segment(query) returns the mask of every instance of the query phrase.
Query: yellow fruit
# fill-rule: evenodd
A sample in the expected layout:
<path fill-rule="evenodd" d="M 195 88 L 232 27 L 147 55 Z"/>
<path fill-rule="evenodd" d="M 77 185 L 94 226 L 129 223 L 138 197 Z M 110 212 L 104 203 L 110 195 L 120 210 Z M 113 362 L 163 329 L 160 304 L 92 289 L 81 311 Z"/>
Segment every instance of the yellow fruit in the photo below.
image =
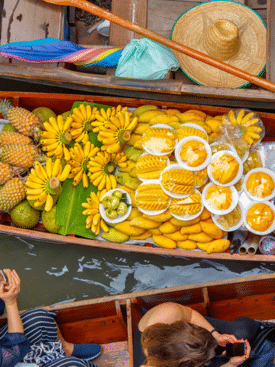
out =
<path fill-rule="evenodd" d="M 188 239 L 193 241 L 205 243 L 205 242 L 209 242 L 213 240 L 213 237 L 210 236 L 203 232 L 199 232 L 201 233 L 194 234 L 190 234 L 188 237 Z"/>
<path fill-rule="evenodd" d="M 167 237 L 175 241 L 184 241 L 188 239 L 188 235 L 187 234 L 185 235 L 181 234 L 181 233 L 179 230 L 173 233 L 171 233 L 167 234 L 169 233 L 164 234 L 165 236 L 166 237 Z"/>
<path fill-rule="evenodd" d="M 212 161 L 211 166 L 212 170 L 211 172 L 214 179 L 218 182 L 222 184 L 226 184 L 234 180 L 237 175 L 239 170 L 239 166 L 240 166 L 238 162 L 232 155 L 228 154 L 224 154 L 218 157 L 217 157 Z"/>
<path fill-rule="evenodd" d="M 177 245 L 176 241 L 173 241 L 173 240 L 162 235 L 153 235 L 152 237 L 154 242 L 159 246 L 166 248 L 176 248 L 177 246 Z"/>
<path fill-rule="evenodd" d="M 223 228 L 227 230 L 234 226 L 238 224 L 241 219 L 241 211 L 239 205 L 237 205 L 235 209 L 231 212 L 227 214 L 223 215 L 219 215 L 217 219 L 218 223 L 222 225 Z"/>
<path fill-rule="evenodd" d="M 141 123 L 149 123 L 149 122 L 154 116 L 161 115 L 165 115 L 165 112 L 158 109 L 154 109 L 156 110 L 152 110 L 146 111 L 142 113 L 138 116 L 138 121 Z"/>
<path fill-rule="evenodd" d="M 140 228 L 147 229 L 151 229 L 158 228 L 160 225 L 160 223 L 143 217 L 144 216 L 138 216 L 130 221 L 130 225 L 133 226 Z"/>
<path fill-rule="evenodd" d="M 139 208 L 147 210 L 151 210 L 155 211 L 164 209 L 168 207 L 169 202 L 170 198 L 164 193 L 159 184 L 145 184 L 147 183 L 140 185 L 137 191 L 136 198 L 136 203 Z"/>
<path fill-rule="evenodd" d="M 188 121 L 193 120 L 204 121 L 205 120 L 206 114 L 201 113 L 201 111 L 194 111 L 190 110 L 192 111 L 187 111 L 183 113 L 178 114 L 177 116 L 181 122 L 190 122 Z"/>
<path fill-rule="evenodd" d="M 166 222 L 162 224 L 159 228 L 160 231 L 164 234 L 168 234 L 173 233 L 179 230 L 179 227 L 177 227 L 168 222 Z"/>
<path fill-rule="evenodd" d="M 270 228 L 270 227 L 273 223 L 275 215 L 274 212 L 267 204 L 263 203 L 258 203 L 251 206 L 247 213 L 246 219 L 249 226 L 253 229 L 260 232 L 264 232 Z"/>
<path fill-rule="evenodd" d="M 204 233 L 213 238 L 218 239 L 222 238 L 223 236 L 223 231 L 213 223 L 209 223 L 204 221 L 205 222 L 201 221 L 203 222 L 200 222 L 201 229 Z M 203 242 L 205 241 L 201 241 L 199 242 Z"/>
<path fill-rule="evenodd" d="M 121 232 L 114 228 L 110 228 L 108 232 L 103 232 L 101 235 L 102 238 L 112 242 L 118 243 L 122 243 L 127 241 L 129 238 L 129 236 L 128 235 Z"/>
<path fill-rule="evenodd" d="M 221 125 L 222 125 L 220 120 L 216 119 L 212 118 L 214 119 L 209 119 L 204 122 L 210 127 L 212 132 L 220 132 Z"/>
<path fill-rule="evenodd" d="M 136 168 L 138 177 L 142 179 L 155 179 L 159 178 L 162 170 L 167 166 L 168 158 L 167 156 L 157 156 L 150 154 L 146 154 L 148 155 L 144 155 L 139 158 L 136 164 Z"/>
<path fill-rule="evenodd" d="M 135 132 L 135 134 L 143 135 L 146 130 L 150 127 L 149 123 L 143 123 L 139 122 L 134 132 Z"/>
<path fill-rule="evenodd" d="M 147 111 L 153 110 L 157 110 L 158 108 L 157 106 L 153 105 L 143 105 L 138 107 L 133 111 L 133 115 L 134 117 L 136 116 L 138 117 L 143 113 Z"/>
<path fill-rule="evenodd" d="M 140 216 L 142 215 L 142 211 L 141 213 L 137 208 L 132 208 L 130 215 L 127 217 L 127 220 L 130 221 L 135 218 L 135 217 Z"/>
<path fill-rule="evenodd" d="M 230 241 L 226 239 L 221 239 L 217 240 L 210 242 L 208 247 L 207 249 L 207 253 L 209 254 L 214 253 L 218 253 L 226 251 L 229 247 L 230 245 Z"/>
<path fill-rule="evenodd" d="M 130 236 L 137 236 L 142 235 L 145 231 L 144 229 L 138 228 L 130 225 L 130 221 L 128 220 L 126 221 L 124 221 L 115 225 L 115 229 L 119 230 L 121 232 L 126 234 Z"/>
<path fill-rule="evenodd" d="M 180 230 L 181 234 L 189 234 L 200 233 L 202 231 L 201 224 L 202 223 L 199 223 L 195 224 L 189 226 L 183 227 L 182 226 Z"/>
<path fill-rule="evenodd" d="M 169 210 L 168 210 L 163 213 L 156 215 L 149 215 L 143 214 L 143 215 L 145 218 L 153 220 L 159 222 L 165 222 L 171 219 L 172 217 L 171 213 L 170 214 Z"/>
<path fill-rule="evenodd" d="M 207 220 L 207 219 L 211 218 L 211 212 L 209 212 L 207 208 L 204 207 L 204 208 L 201 214 L 200 215 L 200 220 L 203 221 Z"/>
<path fill-rule="evenodd" d="M 184 227 L 191 226 L 191 225 L 196 224 L 200 222 L 200 217 L 190 220 L 183 221 L 173 217 L 173 218 L 170 219 L 170 223 L 176 226 Z"/>
<path fill-rule="evenodd" d="M 161 153 L 168 153 L 172 151 L 174 149 L 176 136 L 174 130 L 173 130 L 169 128 L 156 128 L 152 127 L 148 129 L 147 129 L 144 134 L 142 138 L 142 143 L 145 148 Z"/>
<path fill-rule="evenodd" d="M 202 205 L 201 196 L 202 195 L 197 192 L 192 193 L 189 197 L 181 199 L 178 199 L 172 198 L 169 208 L 169 209 L 172 214 L 179 215 L 193 215 L 197 213 L 201 210 Z"/>
<path fill-rule="evenodd" d="M 195 181 L 195 174 L 191 171 L 186 170 L 181 168 L 173 168 L 175 169 L 170 169 L 162 173 L 161 183 L 164 189 L 165 189 L 174 193 L 186 194 L 190 194 L 194 191 Z"/>
<path fill-rule="evenodd" d="M 207 189 L 206 198 L 207 202 L 212 208 L 220 210 L 229 208 L 232 202 L 232 193 L 230 188 L 229 187 L 225 187 L 217 186 L 213 185 L 215 186 L 211 186 Z"/>
<path fill-rule="evenodd" d="M 167 115 L 171 116 L 175 116 L 180 113 L 180 111 L 176 109 L 168 109 L 165 111 Z"/>
<path fill-rule="evenodd" d="M 183 125 L 181 125 L 176 129 L 176 133 L 178 140 L 191 136 L 197 136 L 207 141 L 207 134 L 199 129 L 192 127 Z"/>
<path fill-rule="evenodd" d="M 185 240 L 181 241 L 177 241 L 177 247 L 179 248 L 189 250 L 198 248 L 197 247 L 197 243 L 195 241 L 189 240 Z"/>
<path fill-rule="evenodd" d="M 138 236 L 131 236 L 130 235 L 129 240 L 144 240 L 151 237 L 151 233 L 149 231 L 145 231 L 144 233 Z"/>
<path fill-rule="evenodd" d="M 203 164 L 207 158 L 208 154 L 205 146 L 206 145 L 201 142 L 194 140 L 190 140 L 185 143 L 182 145 L 179 155 L 180 153 L 181 160 L 191 167 L 197 167 Z"/>
<path fill-rule="evenodd" d="M 267 196 L 272 195 L 271 194 L 275 187 L 274 182 L 271 176 L 268 174 L 264 172 L 255 172 L 251 174 L 250 175 L 246 183 L 246 187 L 248 192 L 253 196 L 260 198 L 263 198 Z"/>
<path fill-rule="evenodd" d="M 153 229 L 150 229 L 149 232 L 153 235 L 162 235 L 162 232 L 157 228 Z"/>
<path fill-rule="evenodd" d="M 155 116 L 150 119 L 149 123 L 152 127 L 152 125 L 161 124 L 167 124 L 173 122 L 179 122 L 179 121 L 178 117 L 174 116 L 170 116 L 163 114 L 165 115 L 159 115 Z"/>

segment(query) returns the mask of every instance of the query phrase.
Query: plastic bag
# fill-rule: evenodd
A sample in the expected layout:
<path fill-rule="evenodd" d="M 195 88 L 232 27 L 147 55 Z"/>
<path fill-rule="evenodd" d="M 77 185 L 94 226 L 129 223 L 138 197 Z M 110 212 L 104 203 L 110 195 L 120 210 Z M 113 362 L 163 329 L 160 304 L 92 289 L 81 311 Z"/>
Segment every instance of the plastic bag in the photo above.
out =
<path fill-rule="evenodd" d="M 163 79 L 168 72 L 177 70 L 180 66 L 176 56 L 167 48 L 158 43 L 147 38 L 141 39 L 133 39 L 124 49 L 118 63 L 116 70 L 115 75 L 120 77 L 136 79 Z"/>

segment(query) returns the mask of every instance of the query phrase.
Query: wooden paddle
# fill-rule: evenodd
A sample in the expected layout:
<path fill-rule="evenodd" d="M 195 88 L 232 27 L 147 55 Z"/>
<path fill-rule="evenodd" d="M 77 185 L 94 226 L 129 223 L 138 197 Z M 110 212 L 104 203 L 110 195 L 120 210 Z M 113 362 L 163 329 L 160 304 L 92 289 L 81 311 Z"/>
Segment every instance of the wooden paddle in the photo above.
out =
<path fill-rule="evenodd" d="M 58 5 L 73 6 L 78 8 L 114 23 L 153 40 L 170 48 L 215 67 L 241 78 L 270 91 L 275 92 L 275 84 L 269 81 L 249 73 L 220 61 L 200 52 L 171 40 L 161 35 L 138 25 L 118 16 L 91 3 L 85 0 L 42 0 L 46 2 Z"/>

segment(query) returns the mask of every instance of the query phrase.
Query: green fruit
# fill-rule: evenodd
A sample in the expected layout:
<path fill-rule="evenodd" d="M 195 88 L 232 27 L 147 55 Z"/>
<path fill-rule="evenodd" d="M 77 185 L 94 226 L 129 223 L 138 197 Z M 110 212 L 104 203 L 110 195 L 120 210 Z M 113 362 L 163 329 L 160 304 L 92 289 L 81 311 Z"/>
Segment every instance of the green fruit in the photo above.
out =
<path fill-rule="evenodd" d="M 101 202 L 104 207 L 104 208 L 108 208 L 109 206 L 110 197 L 108 196 L 106 197 L 101 201 L 103 202 Z"/>
<path fill-rule="evenodd" d="M 128 210 L 127 205 L 123 202 L 121 202 L 118 207 L 117 210 L 118 215 L 124 215 L 126 214 Z"/>
<path fill-rule="evenodd" d="M 58 233 L 61 227 L 62 226 L 57 225 L 55 221 L 56 215 L 56 206 L 57 205 L 53 206 L 51 210 L 47 212 L 45 211 L 42 212 L 42 222 L 46 230 L 52 233 Z"/>
<path fill-rule="evenodd" d="M 117 197 L 119 199 L 123 198 L 122 197 L 122 192 L 118 190 L 115 190 L 112 194 L 112 196 Z"/>
<path fill-rule="evenodd" d="M 111 196 L 109 201 L 109 205 L 108 207 L 109 209 L 113 209 L 113 210 L 118 208 L 120 202 L 119 198 L 115 196 Z"/>
<path fill-rule="evenodd" d="M 108 218 L 112 220 L 117 218 L 118 214 L 116 210 L 111 209 L 107 209 L 105 213 Z"/>
<path fill-rule="evenodd" d="M 32 208 L 39 210 L 41 210 L 41 211 L 45 209 L 45 203 L 38 207 L 35 207 L 34 205 L 36 201 L 36 200 L 28 200 L 29 203 Z M 54 195 L 52 196 L 53 198 L 53 205 L 56 204 L 58 197 L 58 195 Z"/>
<path fill-rule="evenodd" d="M 112 242 L 119 243 L 126 242 L 129 238 L 129 236 L 128 235 L 123 233 L 119 231 L 114 228 L 110 228 L 108 232 L 102 232 L 101 236 L 102 238 Z"/>
<path fill-rule="evenodd" d="M 38 117 L 41 123 L 43 123 L 50 120 L 48 119 L 51 117 L 57 118 L 56 117 L 56 115 L 54 111 L 49 108 L 45 107 L 39 107 L 35 109 L 31 112 L 33 113 Z"/>
<path fill-rule="evenodd" d="M 137 116 L 138 117 L 143 113 L 150 110 L 158 110 L 158 107 L 154 105 L 142 105 L 135 109 L 133 113 L 133 117 Z"/>
<path fill-rule="evenodd" d="M 69 111 L 62 113 L 61 117 L 62 115 L 64 122 L 67 118 L 71 113 L 71 111 Z"/>
<path fill-rule="evenodd" d="M 38 222 L 40 218 L 40 212 L 37 210 L 31 207 L 27 200 L 24 200 L 13 208 L 10 213 L 12 221 L 17 227 L 26 228 L 33 228 Z"/>
<path fill-rule="evenodd" d="M 10 123 L 6 123 L 2 130 L 2 131 L 6 131 L 17 132 L 19 131 Z"/>

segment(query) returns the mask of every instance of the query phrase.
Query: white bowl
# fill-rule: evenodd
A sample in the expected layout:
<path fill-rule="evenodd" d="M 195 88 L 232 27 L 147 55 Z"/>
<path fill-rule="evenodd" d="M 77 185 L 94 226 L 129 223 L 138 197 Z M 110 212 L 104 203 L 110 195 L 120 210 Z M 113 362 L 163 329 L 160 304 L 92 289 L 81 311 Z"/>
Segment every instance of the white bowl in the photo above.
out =
<path fill-rule="evenodd" d="M 275 187 L 272 191 L 271 195 L 269 195 L 263 198 L 260 198 L 256 196 L 251 195 L 248 191 L 246 187 L 247 182 L 249 178 L 252 173 L 261 172 L 263 172 L 269 175 L 272 179 L 275 185 L 275 175 L 273 171 L 267 168 L 259 167 L 261 168 L 256 168 L 249 171 L 245 176 L 243 186 L 244 191 L 249 198 L 255 201 L 259 202 L 268 201 L 272 199 L 275 195 Z"/>
<path fill-rule="evenodd" d="M 192 137 L 188 137 L 180 140 L 178 143 L 175 148 L 175 157 L 178 163 L 185 169 L 192 171 L 198 171 L 208 166 L 209 162 L 210 164 L 212 154 L 210 146 L 205 140 L 199 137 L 193 136 Z M 205 146 L 207 152 L 207 156 L 205 160 L 201 165 L 194 167 L 192 167 L 187 164 L 181 159 L 180 154 L 183 144 L 191 140 L 192 140 L 203 143 Z"/>
<path fill-rule="evenodd" d="M 233 226 L 228 229 L 224 228 L 221 223 L 218 222 L 219 215 L 213 214 L 211 214 L 212 219 L 215 224 L 221 229 L 228 232 L 234 231 L 238 229 L 243 225 L 244 221 L 244 209 L 243 207 L 239 202 L 236 207 L 239 206 L 241 213 L 241 218 L 238 223 L 234 226 Z"/>
<path fill-rule="evenodd" d="M 147 147 L 143 145 L 142 145 L 144 150 L 148 153 L 154 155 L 160 155 L 158 156 L 168 155 L 172 153 L 173 152 L 176 145 L 178 141 L 179 140 L 175 139 L 175 145 L 173 149 L 171 151 L 167 152 L 160 152 L 150 149 Z M 151 127 L 148 129 L 161 128 L 172 130 L 175 132 L 175 131 L 171 126 L 164 124 L 155 124 L 157 125 L 149 126 Z M 145 132 L 142 137 L 143 138 L 145 134 Z"/>
<path fill-rule="evenodd" d="M 235 187 L 233 186 L 231 186 L 229 187 L 231 191 L 232 195 L 232 202 L 228 209 L 225 209 L 219 210 L 215 208 L 214 208 L 210 205 L 208 203 L 206 199 L 207 191 L 209 187 L 214 186 L 219 186 L 221 185 L 216 185 L 212 183 L 210 183 L 204 187 L 202 194 L 202 198 L 204 206 L 212 213 L 214 214 L 221 215 L 230 213 L 236 206 L 238 204 L 239 196 L 237 191 Z"/>
<path fill-rule="evenodd" d="M 164 169 L 161 174 L 160 179 L 160 184 L 163 191 L 169 196 L 174 198 L 178 198 L 178 199 L 187 197 L 191 195 L 193 193 L 187 194 L 176 193 L 171 191 L 169 191 L 164 188 L 161 181 L 162 181 L 162 177 L 163 173 L 169 170 L 175 169 L 179 169 L 184 170 L 184 169 L 181 165 L 177 164 L 172 164 Z M 195 185 L 194 185 L 192 193 L 193 192 L 195 188 Z"/>
<path fill-rule="evenodd" d="M 136 204 L 139 210 L 143 213 L 147 215 L 157 215 L 162 213 L 166 211 L 168 208 L 170 204 L 170 200 L 169 199 L 167 207 L 161 210 L 147 210 L 139 207 L 138 204 Z M 139 187 L 142 187 L 143 185 L 156 184 L 160 185 L 161 188 L 160 181 L 161 180 L 154 179 L 156 180 L 151 179 L 153 180 L 148 180 L 140 185 L 139 186 L 135 193 L 135 201 L 137 196 Z"/>
<path fill-rule="evenodd" d="M 219 151 L 214 154 L 211 159 L 211 161 L 207 168 L 207 172 L 210 179 L 216 185 L 225 187 L 227 186 L 231 186 L 238 182 L 241 178 L 243 174 L 243 164 L 241 160 L 237 154 L 231 151 L 227 150 L 222 150 L 224 151 Z M 235 158 L 235 159 L 239 164 L 239 169 L 234 179 L 228 183 L 224 184 L 222 184 L 214 179 L 212 173 L 212 162 L 219 157 L 226 154 Z"/>
<path fill-rule="evenodd" d="M 271 233 L 275 230 L 275 217 L 272 224 L 266 231 L 257 231 L 252 228 L 247 222 L 247 213 L 248 211 L 253 205 L 258 204 L 260 203 L 258 202 L 253 202 L 245 209 L 244 216 L 244 223 L 246 228 L 251 232 L 258 235 L 267 235 Z M 275 206 L 271 203 L 267 201 L 263 203 L 266 204 L 274 211 L 275 214 Z"/>
<path fill-rule="evenodd" d="M 129 215 L 130 215 L 132 208 L 132 204 L 130 196 L 126 191 L 118 188 L 116 188 L 111 190 L 110 190 L 104 194 L 101 200 L 101 201 L 107 196 L 111 196 L 114 191 L 119 191 L 126 195 L 127 200 L 127 204 L 129 204 L 128 209 L 126 214 L 122 216 L 120 214 L 117 218 L 113 219 L 108 218 L 105 213 L 105 209 L 102 203 L 100 201 L 99 207 L 99 211 L 102 218 L 107 222 L 116 224 L 126 220 Z"/>
<path fill-rule="evenodd" d="M 191 215 L 177 215 L 173 213 L 169 210 L 170 214 L 177 219 L 185 221 L 194 219 L 198 217 L 202 212 L 204 208 L 203 202 L 202 201 L 202 206 L 200 211 L 198 213 Z M 197 190 L 194 191 L 198 193 L 201 195 L 201 193 Z"/>

